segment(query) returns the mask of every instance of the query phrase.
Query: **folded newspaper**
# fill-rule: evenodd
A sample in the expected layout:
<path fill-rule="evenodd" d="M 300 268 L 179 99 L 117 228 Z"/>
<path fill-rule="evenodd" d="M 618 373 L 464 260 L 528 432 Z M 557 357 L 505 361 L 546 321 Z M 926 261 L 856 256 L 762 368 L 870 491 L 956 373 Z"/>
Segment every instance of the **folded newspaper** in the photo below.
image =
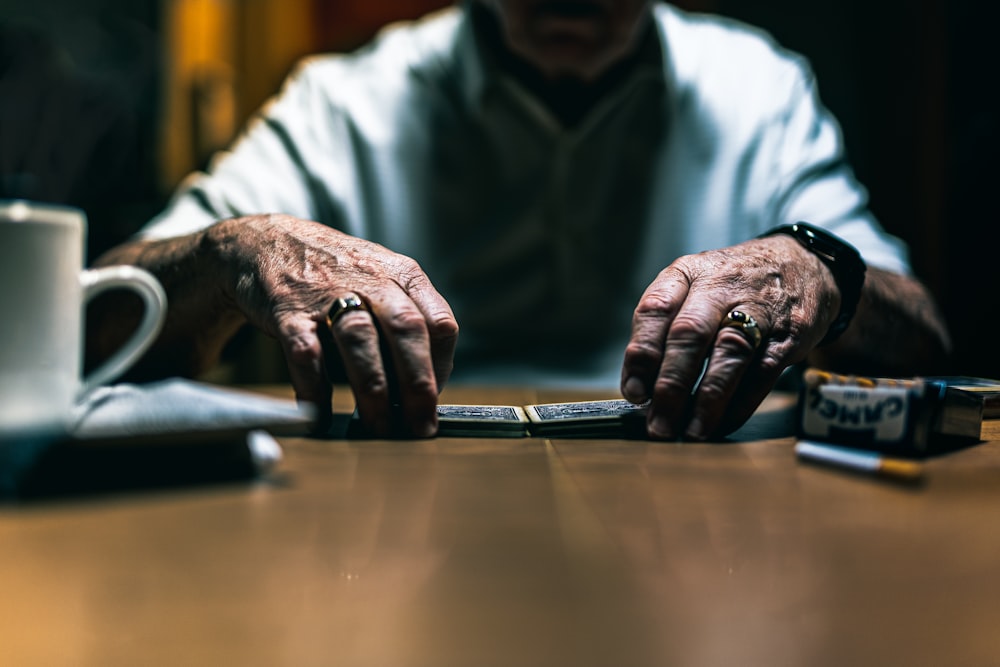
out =
<path fill-rule="evenodd" d="M 281 459 L 282 451 L 272 435 L 307 434 L 313 423 L 313 411 L 290 400 L 177 378 L 146 384 L 122 384 L 98 388 L 76 407 L 68 432 L 15 437 L 0 437 L 0 496 L 44 496 L 166 486 L 250 478 L 270 469 Z"/>

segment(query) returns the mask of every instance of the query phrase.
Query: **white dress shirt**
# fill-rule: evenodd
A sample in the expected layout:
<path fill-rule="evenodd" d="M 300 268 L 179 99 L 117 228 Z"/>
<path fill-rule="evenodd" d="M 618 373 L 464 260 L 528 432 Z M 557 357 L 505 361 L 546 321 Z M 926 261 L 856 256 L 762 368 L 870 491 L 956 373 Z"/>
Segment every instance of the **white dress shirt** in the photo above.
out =
<path fill-rule="evenodd" d="M 229 151 L 216 156 L 208 173 L 189 176 L 165 211 L 139 233 L 144 238 L 163 238 L 197 231 L 225 217 L 274 211 L 319 221 L 415 258 L 454 309 L 461 328 L 454 380 L 617 386 L 634 307 L 647 284 L 678 256 L 739 243 L 779 224 L 803 220 L 825 227 L 856 246 L 870 265 L 909 274 L 906 247 L 883 231 L 867 209 L 867 197 L 845 161 L 839 126 L 820 101 L 806 60 L 777 46 L 765 33 L 733 21 L 683 12 L 669 5 L 654 3 L 655 60 L 645 60 L 577 124 L 568 129 L 483 52 L 467 7 L 455 7 L 383 30 L 373 43 L 353 54 L 319 56 L 305 60 Z"/>

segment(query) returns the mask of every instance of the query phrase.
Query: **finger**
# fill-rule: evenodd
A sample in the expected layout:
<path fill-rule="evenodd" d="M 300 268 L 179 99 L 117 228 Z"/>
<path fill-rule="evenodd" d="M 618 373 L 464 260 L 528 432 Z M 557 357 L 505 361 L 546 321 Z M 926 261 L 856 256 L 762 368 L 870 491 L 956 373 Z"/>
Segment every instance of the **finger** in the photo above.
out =
<path fill-rule="evenodd" d="M 678 271 L 668 268 L 663 271 L 642 296 L 634 312 L 630 340 L 626 347 L 622 370 L 621 390 L 624 397 L 634 403 L 643 403 L 653 395 L 653 388 L 663 363 L 665 342 L 672 323 L 687 296 L 690 286 L 687 277 Z"/>
<path fill-rule="evenodd" d="M 323 366 L 327 379 L 331 385 L 341 384 L 347 382 L 345 371 L 336 342 L 333 337 L 330 325 L 329 314 L 323 314 L 313 319 L 316 323 L 317 337 L 320 343 L 323 356 Z"/>
<path fill-rule="evenodd" d="M 647 431 L 650 438 L 670 440 L 678 438 L 682 434 L 689 417 L 693 391 L 705 367 L 705 361 L 714 340 L 719 320 L 719 311 L 707 301 L 692 302 L 687 301 L 674 319 L 667 335 L 662 363 L 655 383 L 647 418 Z"/>
<path fill-rule="evenodd" d="M 354 394 L 363 426 L 377 436 L 405 435 L 419 437 L 432 437 L 437 431 L 436 405 L 438 392 L 426 320 L 419 308 L 408 296 L 397 289 L 389 289 L 365 294 L 365 300 L 351 292 L 334 300 L 330 317 L 330 326 Z"/>
<path fill-rule="evenodd" d="M 720 422 L 713 435 L 719 437 L 727 435 L 741 426 L 748 420 L 778 382 L 784 369 L 789 365 L 789 358 L 781 352 L 782 345 L 767 344 L 758 355 L 758 359 L 747 369 Z"/>
<path fill-rule="evenodd" d="M 418 270 L 415 276 L 404 284 L 404 290 L 422 314 L 429 338 L 429 344 L 437 390 L 441 390 L 449 378 L 453 369 L 455 348 L 457 344 L 459 328 L 457 321 L 449 304 L 437 291 L 423 272 Z"/>
<path fill-rule="evenodd" d="M 453 316 L 447 319 L 430 320 L 429 325 L 430 343 L 433 367 L 437 389 L 439 393 L 450 378 L 454 365 L 454 356 L 458 339 L 458 327 L 457 322 Z"/>
<path fill-rule="evenodd" d="M 398 391 L 404 424 L 408 433 L 416 437 L 431 437 L 437 432 L 437 419 L 436 410 L 438 390 L 427 324 L 423 314 L 412 302 L 394 304 L 393 310 L 377 305 L 373 308 L 377 318 L 377 326 L 383 339 L 380 349 L 384 366 L 393 368 Z"/>
<path fill-rule="evenodd" d="M 724 415 L 730 409 L 732 400 L 738 389 L 745 374 L 756 359 L 758 349 L 763 337 L 756 319 L 740 308 L 725 315 L 716 334 L 713 348 L 710 352 L 706 367 L 693 396 L 690 418 L 685 430 L 685 440 L 705 440 L 717 431 Z"/>
<path fill-rule="evenodd" d="M 393 426 L 390 382 L 379 347 L 379 336 L 371 313 L 366 309 L 355 309 L 337 312 L 336 303 L 329 319 L 329 327 L 354 396 L 358 414 L 365 431 L 379 437 L 389 437 Z"/>
<path fill-rule="evenodd" d="M 304 315 L 297 315 L 280 322 L 278 328 L 278 339 L 283 351 L 291 382 L 297 401 L 314 407 L 316 414 L 314 429 L 316 433 L 323 433 L 328 429 L 332 418 L 332 387 L 325 374 L 324 363 L 324 350 L 317 334 L 318 326 L 316 321 Z"/>

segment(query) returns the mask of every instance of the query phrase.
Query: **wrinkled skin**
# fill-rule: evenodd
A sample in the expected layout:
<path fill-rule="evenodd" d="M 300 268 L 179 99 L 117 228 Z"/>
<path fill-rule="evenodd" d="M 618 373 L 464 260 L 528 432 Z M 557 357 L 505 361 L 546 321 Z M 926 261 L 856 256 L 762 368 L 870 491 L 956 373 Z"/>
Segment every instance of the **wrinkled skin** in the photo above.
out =
<path fill-rule="evenodd" d="M 168 293 L 170 312 L 159 341 L 137 370 L 140 378 L 170 374 L 195 375 L 214 365 L 226 341 L 247 322 L 275 338 L 282 347 L 297 400 L 317 406 L 321 432 L 329 419 L 332 393 L 330 367 L 338 367 L 353 389 L 361 421 L 371 434 L 385 436 L 392 432 L 424 438 L 435 434 L 437 395 L 451 372 L 458 327 L 450 307 L 415 261 L 374 243 L 344 234 L 321 224 L 281 215 L 259 215 L 221 221 L 196 235 L 158 241 L 136 241 L 117 247 L 99 259 L 96 264 L 129 263 L 146 266 L 158 276 Z M 99 346 L 90 352 L 99 357 L 116 348 L 131 329 L 127 309 L 115 308 L 116 317 L 107 317 L 94 336 Z M 382 357 L 376 320 L 393 360 L 403 423 L 390 423 L 390 384 Z M 355 293 L 368 308 L 344 313 L 327 330 L 327 313 L 335 299 Z"/>
<path fill-rule="evenodd" d="M 788 366 L 803 360 L 824 334 L 839 303 L 839 294 L 828 268 L 788 236 L 752 240 L 735 246 L 682 257 L 663 270 L 643 294 L 634 315 L 631 339 L 626 349 L 622 385 L 623 396 L 636 403 L 652 398 L 648 427 L 650 436 L 662 439 L 681 438 L 699 440 L 736 428 L 752 413 Z M 747 335 L 733 327 L 718 327 L 726 315 L 735 308 L 754 317 L 765 337 L 757 350 Z M 688 399 L 697 385 L 693 400 Z"/>
<path fill-rule="evenodd" d="M 284 351 L 296 397 L 318 407 L 321 419 L 330 417 L 331 381 L 326 369 L 339 361 L 356 399 L 362 421 L 375 436 L 397 431 L 424 438 L 437 432 L 435 402 L 451 371 L 459 328 L 452 311 L 417 263 L 385 248 L 315 223 L 276 214 L 224 220 L 196 234 L 158 241 L 132 241 L 110 251 L 95 264 L 132 263 L 153 271 L 167 289 L 170 307 L 163 335 L 135 372 L 148 375 L 197 374 L 214 364 L 227 340 L 247 322 L 276 338 Z M 814 356 L 833 371 L 912 374 L 946 354 L 949 336 L 926 288 L 911 278 L 870 268 L 855 321 L 836 344 L 814 350 L 839 310 L 840 294 L 829 268 L 790 237 L 777 235 L 677 259 L 656 277 L 637 304 L 623 365 L 621 390 L 626 399 L 639 403 L 651 398 L 647 431 L 652 438 L 700 440 L 726 434 L 745 422 L 788 366 Z M 546 76 L 593 80 L 628 53 L 649 10 L 648 1 L 478 0 L 498 13 L 510 48 Z M 106 355 L 127 335 L 135 315 L 119 304 L 94 321 L 92 356 Z M 719 324 L 733 308 L 754 316 L 764 337 L 756 350 L 742 331 Z M 376 322 L 396 369 L 403 424 L 391 424 L 390 378 L 386 375 Z M 326 315 L 335 298 L 357 294 L 369 310 L 346 312 L 333 323 L 331 336 L 325 337 Z"/>
<path fill-rule="evenodd" d="M 331 396 L 324 369 L 338 353 L 347 378 L 354 391 L 363 423 L 376 435 L 388 434 L 390 387 L 380 349 L 376 320 L 391 352 L 404 416 L 410 434 L 424 438 L 436 433 L 436 403 L 439 390 L 449 377 L 459 328 L 450 307 L 415 261 L 371 242 L 352 237 L 319 224 L 283 216 L 260 216 L 223 222 L 212 230 L 213 242 L 234 274 L 227 283 L 236 286 L 231 297 L 250 322 L 280 340 L 298 398 L 320 405 L 329 405 Z M 327 313 L 334 298 L 355 294 L 366 304 L 367 310 L 344 312 L 331 325 L 336 350 L 324 349 L 320 335 L 327 324 Z"/>

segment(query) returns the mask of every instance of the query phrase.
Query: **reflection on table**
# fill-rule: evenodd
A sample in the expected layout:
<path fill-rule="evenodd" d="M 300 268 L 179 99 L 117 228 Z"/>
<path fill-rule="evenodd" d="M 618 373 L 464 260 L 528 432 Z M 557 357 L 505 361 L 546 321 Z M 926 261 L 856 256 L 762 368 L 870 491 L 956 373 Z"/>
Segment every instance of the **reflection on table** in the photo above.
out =
<path fill-rule="evenodd" d="M 195 664 L 396 666 L 543 665 L 987 665 L 1000 657 L 1000 531 L 993 529 L 1000 493 L 1000 422 L 986 422 L 984 443 L 926 462 L 926 483 L 915 487 L 798 463 L 787 428 L 791 398 L 775 395 L 745 429 L 724 443 L 687 444 L 600 440 L 454 439 L 385 442 L 283 438 L 284 460 L 276 471 L 260 481 L 0 507 L 0 662 L 13 665 L 191 665 Z M 523 404 L 598 397 L 591 393 L 454 387 L 443 396 L 443 402 Z M 337 393 L 338 410 L 350 412 L 348 391 Z"/>

